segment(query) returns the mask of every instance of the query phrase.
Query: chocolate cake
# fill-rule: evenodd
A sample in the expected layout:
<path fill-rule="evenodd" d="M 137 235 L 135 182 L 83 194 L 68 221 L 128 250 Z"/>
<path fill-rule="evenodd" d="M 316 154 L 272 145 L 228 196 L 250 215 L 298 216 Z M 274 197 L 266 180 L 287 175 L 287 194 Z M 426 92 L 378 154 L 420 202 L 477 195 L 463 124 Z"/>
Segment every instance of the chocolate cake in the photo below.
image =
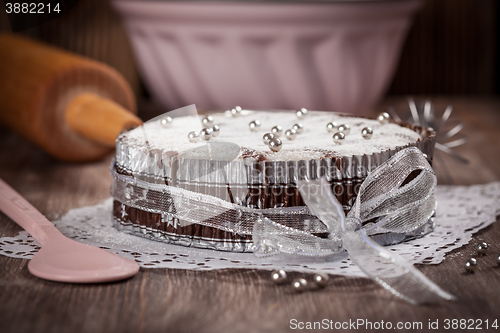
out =
<path fill-rule="evenodd" d="M 298 119 L 294 112 L 269 112 L 243 111 L 236 114 L 229 112 L 211 115 L 212 119 L 205 119 L 204 124 L 209 127 L 218 124 L 220 135 L 195 142 L 197 135 L 187 136 L 191 132 L 199 133 L 203 125 L 198 116 L 175 117 L 171 123 L 164 118 L 148 122 L 143 127 L 121 134 L 116 141 L 116 158 L 111 171 L 117 177 L 123 176 L 146 186 L 159 197 L 164 186 L 175 187 L 197 193 L 213 196 L 238 205 L 259 210 L 271 208 L 299 207 L 304 205 L 296 184 L 297 179 L 315 179 L 325 176 L 331 184 L 333 191 L 347 214 L 356 198 L 359 187 L 369 172 L 387 160 L 398 151 L 406 147 L 417 146 L 432 163 L 435 139 L 434 131 L 414 125 L 400 124 L 326 112 L 309 112 Z M 114 200 L 113 214 L 116 226 L 121 229 L 141 236 L 171 243 L 221 250 L 246 252 L 252 250 L 251 236 L 222 230 L 217 227 L 190 223 L 172 216 L 176 206 L 170 203 L 162 210 L 157 200 L 154 210 L 145 202 L 144 206 L 130 204 L 126 193 L 119 195 L 112 189 Z M 263 135 L 278 125 L 282 127 L 281 144 L 274 152 L 271 146 L 263 141 Z M 285 131 L 300 123 L 293 139 L 293 131 L 287 133 L 292 140 L 287 139 Z M 335 140 L 331 137 L 342 130 L 344 135 L 337 135 Z M 349 129 L 340 127 L 347 124 Z"/>

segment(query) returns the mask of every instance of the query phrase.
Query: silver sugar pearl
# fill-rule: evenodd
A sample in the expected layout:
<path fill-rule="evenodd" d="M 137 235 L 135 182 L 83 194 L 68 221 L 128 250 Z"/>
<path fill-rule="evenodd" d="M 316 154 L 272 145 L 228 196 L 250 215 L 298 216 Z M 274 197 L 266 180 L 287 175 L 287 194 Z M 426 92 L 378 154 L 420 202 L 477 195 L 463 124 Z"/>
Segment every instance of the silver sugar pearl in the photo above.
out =
<path fill-rule="evenodd" d="M 338 131 L 344 133 L 346 135 L 348 135 L 350 132 L 350 126 L 346 124 L 342 124 L 338 126 Z"/>
<path fill-rule="evenodd" d="M 279 138 L 275 137 L 270 140 L 268 145 L 270 149 L 274 152 L 278 152 L 281 150 L 282 146 L 282 142 Z"/>
<path fill-rule="evenodd" d="M 281 137 L 283 130 L 283 128 L 281 126 L 277 125 L 278 126 L 274 126 L 271 130 L 272 133 L 277 137 Z"/>
<path fill-rule="evenodd" d="M 192 131 L 188 133 L 188 138 L 189 142 L 194 143 L 198 142 L 200 139 L 200 138 L 199 134 L 195 131 Z"/>
<path fill-rule="evenodd" d="M 296 278 L 292 283 L 292 287 L 295 291 L 300 292 L 306 290 L 307 286 L 308 285 L 306 280 L 303 278 Z"/>
<path fill-rule="evenodd" d="M 209 141 L 211 139 L 212 135 L 212 129 L 210 128 L 203 128 L 200 132 L 200 136 L 202 140 L 207 141 Z"/>
<path fill-rule="evenodd" d="M 212 130 L 212 137 L 217 137 L 220 133 L 220 129 L 219 125 L 213 125 Z"/>
<path fill-rule="evenodd" d="M 275 137 L 274 134 L 270 133 L 265 133 L 262 138 L 264 143 L 264 144 L 268 145 L 271 139 L 273 139 Z"/>
<path fill-rule="evenodd" d="M 166 128 L 170 128 L 172 124 L 173 120 L 171 117 L 167 116 L 161 118 L 160 122 L 162 127 Z"/>
<path fill-rule="evenodd" d="M 288 140 L 293 140 L 295 139 L 297 134 L 296 132 L 297 131 L 293 129 L 289 129 L 285 131 L 285 135 Z"/>
<path fill-rule="evenodd" d="M 308 114 L 308 110 L 304 108 L 300 108 L 302 109 L 296 111 L 296 116 L 300 119 L 304 119 Z"/>
<path fill-rule="evenodd" d="M 341 132 L 338 132 L 334 134 L 333 137 L 332 137 L 335 144 L 339 145 L 343 144 L 343 143 L 345 139 L 345 134 Z"/>
<path fill-rule="evenodd" d="M 498 266 L 500 266 L 500 255 L 499 253 L 496 257 L 496 261 Z"/>
<path fill-rule="evenodd" d="M 206 128 L 212 127 L 214 122 L 214 121 L 213 117 L 209 115 L 203 118 L 202 119 L 202 126 Z"/>
<path fill-rule="evenodd" d="M 482 256 L 487 254 L 486 253 L 487 251 L 489 246 L 488 245 L 486 242 L 482 242 L 476 245 L 476 247 L 477 253 Z"/>
<path fill-rule="evenodd" d="M 477 265 L 477 260 L 474 258 L 470 258 L 472 259 L 467 260 L 465 264 L 465 268 L 468 273 L 474 273 L 475 270 Z"/>
<path fill-rule="evenodd" d="M 326 286 L 327 285 L 329 280 L 329 276 L 327 274 L 321 273 L 319 273 L 314 275 L 313 280 L 318 286 L 322 288 Z"/>
<path fill-rule="evenodd" d="M 297 134 L 301 134 L 303 131 L 303 125 L 301 123 L 297 123 L 293 125 L 292 128 L 293 129 L 295 130 Z"/>
<path fill-rule="evenodd" d="M 386 112 L 383 112 L 379 114 L 378 115 L 376 119 L 382 124 L 386 124 L 389 123 L 390 119 L 390 115 Z"/>
<path fill-rule="evenodd" d="M 258 131 L 259 127 L 261 126 L 261 122 L 259 120 L 255 120 L 249 123 L 249 127 L 252 132 L 254 132 Z"/>
<path fill-rule="evenodd" d="M 271 277 L 272 281 L 276 283 L 276 284 L 280 284 L 286 281 L 287 277 L 287 273 L 283 270 L 277 270 L 272 272 Z"/>
<path fill-rule="evenodd" d="M 328 123 L 327 123 L 326 127 L 328 132 L 331 133 L 336 131 L 338 126 L 338 124 L 334 122 L 330 122 Z"/>
<path fill-rule="evenodd" d="M 373 129 L 369 127 L 366 127 L 362 129 L 361 132 L 362 137 L 367 140 L 371 139 L 371 138 L 373 135 Z"/>
<path fill-rule="evenodd" d="M 240 106 L 238 106 L 234 107 L 234 108 L 230 110 L 232 116 L 235 117 L 239 117 L 241 115 L 242 109 Z"/>

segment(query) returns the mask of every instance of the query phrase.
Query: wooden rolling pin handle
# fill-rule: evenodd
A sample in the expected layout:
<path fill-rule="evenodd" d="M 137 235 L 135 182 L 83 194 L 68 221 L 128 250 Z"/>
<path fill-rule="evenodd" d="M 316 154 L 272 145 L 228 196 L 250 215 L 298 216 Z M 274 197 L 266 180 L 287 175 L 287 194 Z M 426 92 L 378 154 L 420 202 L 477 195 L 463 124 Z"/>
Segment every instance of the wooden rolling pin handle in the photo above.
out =
<path fill-rule="evenodd" d="M 92 93 L 80 93 L 69 102 L 66 108 L 65 115 L 67 123 L 73 131 L 90 140 L 108 147 L 114 147 L 116 137 L 123 131 L 140 126 L 142 122 L 140 119 L 120 105 L 111 100 Z"/>

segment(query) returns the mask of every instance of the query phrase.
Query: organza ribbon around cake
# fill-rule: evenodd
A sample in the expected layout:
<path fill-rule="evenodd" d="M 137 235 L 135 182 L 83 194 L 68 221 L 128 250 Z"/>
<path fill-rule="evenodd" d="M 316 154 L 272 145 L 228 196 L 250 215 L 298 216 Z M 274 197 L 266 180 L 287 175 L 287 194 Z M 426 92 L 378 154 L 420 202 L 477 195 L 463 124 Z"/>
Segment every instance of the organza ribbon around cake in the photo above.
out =
<path fill-rule="evenodd" d="M 435 207 L 434 189 L 436 185 L 436 178 L 423 153 L 416 148 L 407 148 L 399 152 L 372 172 L 361 185 L 357 200 L 346 218 L 339 202 L 335 199 L 326 179 L 299 181 L 298 186 L 307 207 L 296 207 L 269 209 L 257 209 L 238 205 L 211 195 L 203 194 L 168 185 L 151 183 L 117 173 L 112 166 L 113 181 L 111 189 L 112 196 L 124 205 L 159 214 L 166 214 L 179 220 L 181 225 L 198 224 L 242 235 L 252 235 L 255 246 L 255 255 L 264 256 L 286 253 L 311 256 L 328 256 L 344 249 L 348 251 L 351 258 L 368 276 L 395 295 L 413 304 L 432 302 L 442 298 L 449 300 L 454 299 L 403 259 L 374 242 L 369 236 L 382 233 L 408 233 L 422 227 L 434 213 Z M 408 176 L 415 172 L 420 172 L 413 180 L 407 181 Z M 315 236 L 326 233 L 328 238 Z"/>
<path fill-rule="evenodd" d="M 413 304 L 437 301 L 441 298 L 449 300 L 455 298 L 440 288 L 402 258 L 379 245 L 370 238 L 370 234 L 391 232 L 400 233 L 409 232 L 423 225 L 434 214 L 436 201 L 433 193 L 437 182 L 433 171 L 423 154 L 417 148 L 410 148 L 399 152 L 369 175 L 361 185 L 355 204 L 346 217 L 340 204 L 331 191 L 331 187 L 325 178 L 312 181 L 299 181 L 298 186 L 302 197 L 308 208 L 327 226 L 329 233 L 328 239 L 323 238 L 282 225 L 265 218 L 255 222 L 253 236 L 255 247 L 254 253 L 258 256 L 266 256 L 280 253 L 322 256 L 331 254 L 331 250 L 343 246 L 354 263 L 372 279 L 395 295 Z M 408 176 L 414 171 L 420 171 L 414 179 L 403 185 Z M 376 223 L 361 224 L 377 219 Z"/>

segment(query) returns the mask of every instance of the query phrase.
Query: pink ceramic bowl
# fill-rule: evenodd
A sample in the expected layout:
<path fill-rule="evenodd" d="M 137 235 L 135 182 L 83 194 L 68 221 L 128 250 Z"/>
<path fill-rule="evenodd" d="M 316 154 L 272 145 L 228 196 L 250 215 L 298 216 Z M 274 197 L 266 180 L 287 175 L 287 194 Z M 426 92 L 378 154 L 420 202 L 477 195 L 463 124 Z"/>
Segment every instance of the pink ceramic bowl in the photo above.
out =
<path fill-rule="evenodd" d="M 237 105 L 251 109 L 295 109 L 303 107 L 315 110 L 329 110 L 361 114 L 375 104 L 382 95 L 390 82 L 414 12 L 420 7 L 421 0 L 375 1 L 279 2 L 263 1 L 222 1 L 216 2 L 115 0 L 114 5 L 124 17 L 146 83 L 153 96 L 168 110 L 194 103 L 201 109 L 226 109 Z"/>

